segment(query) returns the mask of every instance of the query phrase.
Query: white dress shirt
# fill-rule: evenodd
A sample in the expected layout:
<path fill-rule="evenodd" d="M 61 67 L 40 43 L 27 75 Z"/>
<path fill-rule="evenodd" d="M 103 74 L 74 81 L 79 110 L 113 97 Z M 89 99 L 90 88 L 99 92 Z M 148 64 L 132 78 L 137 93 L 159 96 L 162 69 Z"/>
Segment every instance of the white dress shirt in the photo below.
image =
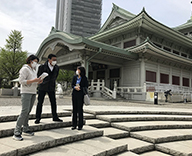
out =
<path fill-rule="evenodd" d="M 53 71 L 54 66 L 52 66 L 48 61 L 48 65 L 51 71 Z"/>

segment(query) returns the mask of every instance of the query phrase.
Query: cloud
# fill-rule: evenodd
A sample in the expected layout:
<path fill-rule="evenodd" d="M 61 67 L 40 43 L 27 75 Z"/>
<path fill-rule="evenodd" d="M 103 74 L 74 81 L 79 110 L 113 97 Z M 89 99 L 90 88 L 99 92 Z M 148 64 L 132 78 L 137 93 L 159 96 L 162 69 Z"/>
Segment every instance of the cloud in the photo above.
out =
<path fill-rule="evenodd" d="M 24 0 L 14 0 L 16 1 L 8 0 L 1 0 L 0 3 L 0 31 L 6 31 L 8 35 L 13 29 L 17 30 L 22 31 L 22 35 L 24 36 L 23 49 L 26 50 L 30 51 L 34 54 L 36 52 L 40 43 L 49 33 L 52 26 L 54 26 L 55 13 L 56 7 L 56 1 L 50 0 L 32 0 L 28 1 Z M 0 41 L 0 46 L 4 46 L 1 43 Z M 0 40 L 2 40 L 2 37 L 0 37 Z"/>

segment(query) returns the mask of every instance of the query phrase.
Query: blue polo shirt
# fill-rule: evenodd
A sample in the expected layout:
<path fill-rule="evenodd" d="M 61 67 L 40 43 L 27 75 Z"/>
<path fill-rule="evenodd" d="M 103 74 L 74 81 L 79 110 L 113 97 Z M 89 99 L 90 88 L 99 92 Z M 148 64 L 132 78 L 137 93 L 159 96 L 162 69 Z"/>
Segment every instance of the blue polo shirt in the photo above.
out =
<path fill-rule="evenodd" d="M 81 80 L 81 76 L 80 79 L 78 76 L 77 79 L 76 84 L 80 84 Z M 76 87 L 75 85 L 74 88 Z"/>

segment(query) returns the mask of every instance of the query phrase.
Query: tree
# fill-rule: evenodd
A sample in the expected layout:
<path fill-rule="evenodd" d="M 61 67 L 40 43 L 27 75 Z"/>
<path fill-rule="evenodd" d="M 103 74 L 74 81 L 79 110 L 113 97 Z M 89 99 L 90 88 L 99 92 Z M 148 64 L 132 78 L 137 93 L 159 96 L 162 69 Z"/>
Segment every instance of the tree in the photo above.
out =
<path fill-rule="evenodd" d="M 70 81 L 71 83 L 74 75 L 74 71 L 69 71 L 61 69 L 59 71 L 59 74 L 57 78 L 57 82 L 61 83 L 62 84 L 64 83 L 62 82 L 67 82 L 67 85 Z"/>
<path fill-rule="evenodd" d="M 20 68 L 22 67 L 25 62 L 27 57 L 27 53 L 26 51 L 22 51 L 22 43 L 23 39 L 21 31 L 13 30 L 8 37 L 8 39 L 6 39 L 6 43 L 5 48 L 1 48 L 0 53 L 0 72 L 2 72 L 3 73 L 1 77 L 1 79 L 5 79 L 10 80 L 14 79 L 18 77 Z"/>

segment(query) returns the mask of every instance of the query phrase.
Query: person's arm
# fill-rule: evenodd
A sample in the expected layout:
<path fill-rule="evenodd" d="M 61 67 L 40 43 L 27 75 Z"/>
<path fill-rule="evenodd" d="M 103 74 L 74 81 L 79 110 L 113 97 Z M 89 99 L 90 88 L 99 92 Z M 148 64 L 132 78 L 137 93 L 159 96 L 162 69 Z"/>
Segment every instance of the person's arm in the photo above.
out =
<path fill-rule="evenodd" d="M 56 76 L 56 80 L 57 78 L 59 73 L 59 69 L 60 70 L 58 66 L 56 67 L 58 67 L 58 71 Z"/>
<path fill-rule="evenodd" d="M 83 81 L 81 84 L 83 85 L 79 87 L 81 88 L 79 89 L 83 90 L 87 90 L 88 86 L 88 84 L 87 77 L 83 77 L 81 81 Z"/>
<path fill-rule="evenodd" d="M 38 84 L 42 82 L 41 79 L 42 78 L 34 78 L 36 79 L 28 80 L 27 79 L 27 84 L 31 84 L 37 82 Z"/>
<path fill-rule="evenodd" d="M 74 75 L 72 82 L 72 88 L 74 89 L 76 85 L 75 82 L 76 84 L 75 80 L 75 76 Z"/>
<path fill-rule="evenodd" d="M 86 88 L 88 88 L 88 84 L 89 86 L 87 77 L 84 78 L 86 78 L 86 82 L 85 85 L 86 83 Z"/>
<path fill-rule="evenodd" d="M 40 80 L 41 79 L 37 78 L 31 80 L 27 80 L 27 78 L 29 73 L 27 69 L 26 68 L 22 68 L 19 73 L 19 83 L 23 85 L 27 85 L 31 84 L 35 82 L 39 82 Z"/>

